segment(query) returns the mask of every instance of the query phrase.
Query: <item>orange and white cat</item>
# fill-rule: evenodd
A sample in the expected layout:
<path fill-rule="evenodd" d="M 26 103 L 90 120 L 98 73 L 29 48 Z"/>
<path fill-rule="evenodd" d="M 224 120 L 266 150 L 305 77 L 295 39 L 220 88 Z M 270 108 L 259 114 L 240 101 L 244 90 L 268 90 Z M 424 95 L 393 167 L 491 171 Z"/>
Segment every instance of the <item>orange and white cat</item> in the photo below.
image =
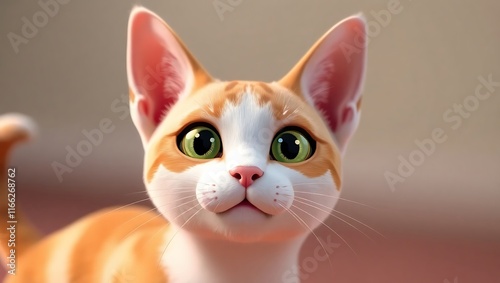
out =
<path fill-rule="evenodd" d="M 319 40 L 288 74 L 278 81 L 269 83 L 252 81 L 222 81 L 212 78 L 196 60 L 166 23 L 155 14 L 138 6 L 131 13 L 128 30 L 127 65 L 132 119 L 140 135 L 145 152 L 144 180 L 149 196 L 159 213 L 132 206 L 96 212 L 41 240 L 19 234 L 17 273 L 6 277 L 6 282 L 140 282 L 203 283 L 288 282 L 284 274 L 298 263 L 299 250 L 307 236 L 326 219 L 338 200 L 341 186 L 341 156 L 359 121 L 362 84 L 364 78 L 366 55 L 365 19 L 361 16 L 352 16 L 338 23 Z M 0 118 L 1 165 L 5 167 L 5 159 L 12 141 L 29 134 L 21 119 Z M 2 232 L 2 252 L 8 253 L 6 242 L 8 235 Z"/>

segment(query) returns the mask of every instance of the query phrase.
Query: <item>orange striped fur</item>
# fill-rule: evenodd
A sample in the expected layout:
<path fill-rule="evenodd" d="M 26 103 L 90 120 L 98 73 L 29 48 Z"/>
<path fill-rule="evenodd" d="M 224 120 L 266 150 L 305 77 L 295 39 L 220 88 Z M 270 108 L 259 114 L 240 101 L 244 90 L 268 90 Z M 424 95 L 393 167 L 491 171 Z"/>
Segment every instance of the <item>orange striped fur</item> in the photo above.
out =
<path fill-rule="evenodd" d="M 87 216 L 71 225 L 39 241 L 39 236 L 22 214 L 17 224 L 15 249 L 16 255 L 16 270 L 15 275 L 7 274 L 4 282 L 12 283 L 17 282 L 29 283 L 84 282 L 168 282 L 165 271 L 159 264 L 169 226 L 163 217 L 145 208 L 137 207 L 128 207 L 103 210 Z M 7 191 L 6 185 L 7 157 L 14 144 L 30 139 L 34 127 L 26 117 L 19 115 L 5 115 L 0 117 L 0 161 L 2 186 L 0 204 L 2 227 L 0 238 L 2 261 L 6 258 L 10 249 L 7 245 L 8 235 L 6 231 Z"/>

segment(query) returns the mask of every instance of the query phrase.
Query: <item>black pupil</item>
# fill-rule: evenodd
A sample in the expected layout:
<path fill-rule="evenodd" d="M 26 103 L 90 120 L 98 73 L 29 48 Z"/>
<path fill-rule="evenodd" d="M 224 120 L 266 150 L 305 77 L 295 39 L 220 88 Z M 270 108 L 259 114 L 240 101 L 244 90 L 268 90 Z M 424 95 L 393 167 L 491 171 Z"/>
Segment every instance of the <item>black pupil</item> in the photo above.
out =
<path fill-rule="evenodd" d="M 211 139 L 214 139 L 213 133 L 207 130 L 203 130 L 199 132 L 198 131 L 199 136 L 195 138 L 193 143 L 194 151 L 199 155 L 203 155 L 205 154 L 211 149 L 212 145 Z"/>
<path fill-rule="evenodd" d="M 287 133 L 286 133 L 282 135 L 277 139 L 282 139 L 282 142 L 280 142 L 281 151 L 284 156 L 288 159 L 292 159 L 296 158 L 299 153 L 300 148 L 299 144 L 296 144 L 297 139 L 294 135 Z"/>

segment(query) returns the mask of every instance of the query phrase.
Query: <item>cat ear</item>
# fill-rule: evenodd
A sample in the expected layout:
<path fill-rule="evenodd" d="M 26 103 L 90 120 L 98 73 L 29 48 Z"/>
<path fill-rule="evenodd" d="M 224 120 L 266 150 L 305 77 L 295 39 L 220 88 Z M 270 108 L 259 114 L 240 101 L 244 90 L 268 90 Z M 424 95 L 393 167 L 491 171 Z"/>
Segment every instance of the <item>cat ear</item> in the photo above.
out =
<path fill-rule="evenodd" d="M 333 27 L 319 40 L 313 46 L 292 70 L 278 82 L 282 85 L 301 95 L 322 114 L 332 132 L 340 151 L 344 152 L 347 142 L 357 127 L 360 116 L 361 93 L 365 70 L 366 60 L 366 23 L 363 15 L 357 15 L 345 19 Z"/>
<path fill-rule="evenodd" d="M 140 7 L 135 7 L 132 11 L 129 19 L 127 49 L 127 72 L 130 95 L 130 108 L 132 119 L 141 137 L 142 142 L 145 147 L 156 128 L 170 109 L 178 100 L 182 99 L 198 88 L 206 84 L 212 80 L 210 76 L 197 62 L 177 36 L 161 18 L 147 9 Z"/>

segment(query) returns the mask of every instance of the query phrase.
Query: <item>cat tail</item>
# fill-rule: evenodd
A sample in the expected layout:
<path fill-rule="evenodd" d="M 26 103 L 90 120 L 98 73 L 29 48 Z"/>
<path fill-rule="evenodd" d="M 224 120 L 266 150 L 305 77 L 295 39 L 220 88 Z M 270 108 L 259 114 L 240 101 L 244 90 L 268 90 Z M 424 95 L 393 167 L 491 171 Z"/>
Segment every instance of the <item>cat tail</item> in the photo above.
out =
<path fill-rule="evenodd" d="M 0 217 L 0 251 L 1 261 L 8 265 L 12 261 L 16 262 L 21 254 L 36 242 L 39 238 L 39 234 L 29 222 L 24 218 L 19 210 L 17 200 L 17 192 L 19 189 L 17 175 L 20 173 L 13 167 L 7 167 L 7 160 L 14 145 L 32 139 L 36 132 L 36 125 L 30 118 L 24 115 L 15 113 L 0 115 Z"/>

